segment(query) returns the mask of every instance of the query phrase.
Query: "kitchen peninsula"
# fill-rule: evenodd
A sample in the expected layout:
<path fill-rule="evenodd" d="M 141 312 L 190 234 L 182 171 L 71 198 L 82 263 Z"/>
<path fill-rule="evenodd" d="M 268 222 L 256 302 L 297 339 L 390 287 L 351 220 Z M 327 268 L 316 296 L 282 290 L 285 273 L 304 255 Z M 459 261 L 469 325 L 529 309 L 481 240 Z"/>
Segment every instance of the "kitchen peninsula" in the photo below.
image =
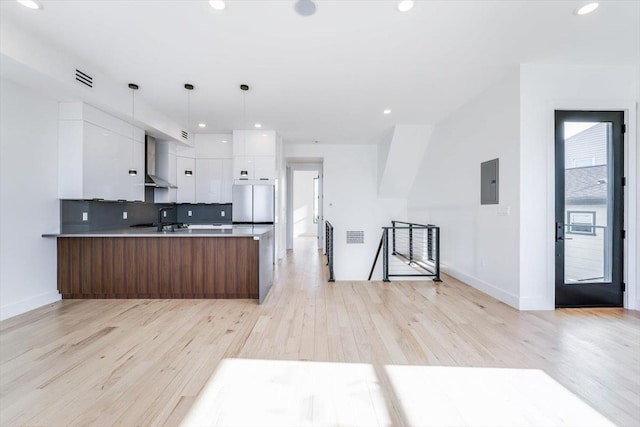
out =
<path fill-rule="evenodd" d="M 106 230 L 55 234 L 46 237 L 57 237 L 58 259 L 58 289 L 64 298 L 249 298 L 263 302 L 273 282 L 273 226 L 259 226 L 233 225 L 226 228 L 212 229 L 186 229 L 158 232 L 155 227 Z"/>

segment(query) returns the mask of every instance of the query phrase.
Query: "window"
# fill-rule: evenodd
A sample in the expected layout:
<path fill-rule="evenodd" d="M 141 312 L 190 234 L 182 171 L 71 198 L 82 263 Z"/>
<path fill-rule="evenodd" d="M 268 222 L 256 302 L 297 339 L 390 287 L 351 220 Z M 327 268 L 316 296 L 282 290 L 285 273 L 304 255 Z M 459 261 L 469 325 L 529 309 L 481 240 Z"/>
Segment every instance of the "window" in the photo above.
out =
<path fill-rule="evenodd" d="M 573 159 L 573 168 L 587 167 L 594 166 L 595 164 L 595 157 L 591 157 L 587 158 L 583 158 Z"/>
<path fill-rule="evenodd" d="M 568 211 L 568 233 L 573 234 L 591 235 L 595 235 L 595 211 Z"/>

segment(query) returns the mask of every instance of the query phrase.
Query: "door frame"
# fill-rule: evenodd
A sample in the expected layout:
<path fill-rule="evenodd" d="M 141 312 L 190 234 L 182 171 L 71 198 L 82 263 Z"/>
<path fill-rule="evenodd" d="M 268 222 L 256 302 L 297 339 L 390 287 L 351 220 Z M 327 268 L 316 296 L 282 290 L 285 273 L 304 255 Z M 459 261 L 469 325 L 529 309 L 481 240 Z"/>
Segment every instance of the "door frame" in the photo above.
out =
<path fill-rule="evenodd" d="M 638 246 L 639 219 L 638 204 L 638 161 L 638 108 L 635 100 L 617 101 L 599 101 L 557 100 L 547 104 L 547 181 L 547 194 L 546 241 L 547 254 L 546 259 L 546 276 L 548 309 L 554 309 L 555 305 L 555 187 L 555 110 L 612 111 L 623 111 L 626 128 L 626 132 L 623 137 L 624 157 L 624 174 L 627 184 L 624 188 L 624 228 L 627 234 L 623 244 L 624 250 L 623 263 L 624 267 L 623 278 L 627 290 L 623 293 L 623 307 L 630 309 L 640 310 L 640 275 L 638 257 L 640 253 Z"/>
<path fill-rule="evenodd" d="M 556 214 L 555 223 L 556 263 L 555 267 L 556 307 L 619 307 L 623 306 L 624 290 L 624 241 L 620 233 L 624 228 L 624 188 L 621 181 L 624 176 L 624 134 L 622 130 L 624 123 L 624 111 L 611 111 L 555 110 L 555 167 L 556 171 L 555 186 L 556 190 L 561 189 L 562 194 L 556 192 L 555 208 Z M 611 262 L 611 273 L 610 286 L 605 280 L 581 285 L 567 285 L 565 279 L 565 270 L 566 242 L 570 234 L 567 228 L 565 193 L 566 186 L 565 177 L 566 164 L 565 155 L 565 140 L 564 133 L 560 126 L 566 122 L 589 122 L 587 121 L 602 123 L 611 122 L 611 145 L 607 145 L 607 167 L 611 172 L 609 186 L 613 203 L 611 207 L 607 201 L 607 225 L 612 238 L 610 252 L 604 239 L 604 263 Z M 562 301 L 558 303 L 559 296 Z"/>
<path fill-rule="evenodd" d="M 324 199 L 323 194 L 323 183 L 324 179 L 323 172 L 323 159 L 301 160 L 295 160 L 291 159 L 286 161 L 287 179 L 286 211 L 287 213 L 286 227 L 287 241 L 287 250 L 292 250 L 294 238 L 293 235 L 293 175 L 294 171 L 317 171 L 319 178 L 319 202 L 318 207 L 319 211 L 318 230 L 318 249 L 324 249 L 324 233 L 322 232 L 322 225 L 324 221 L 323 213 L 324 209 L 323 203 Z"/>

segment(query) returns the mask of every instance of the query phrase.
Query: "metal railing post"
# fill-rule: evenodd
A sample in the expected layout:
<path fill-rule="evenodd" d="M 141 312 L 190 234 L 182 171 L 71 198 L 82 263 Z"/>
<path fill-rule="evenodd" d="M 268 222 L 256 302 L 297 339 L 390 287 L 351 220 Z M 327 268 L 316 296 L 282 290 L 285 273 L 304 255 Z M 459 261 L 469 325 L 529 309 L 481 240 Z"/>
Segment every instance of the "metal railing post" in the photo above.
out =
<path fill-rule="evenodd" d="M 433 280 L 435 282 L 443 282 L 440 278 L 440 231 L 439 227 L 435 227 L 435 238 L 436 236 L 435 247 L 436 256 L 435 265 L 435 276 Z"/>
<path fill-rule="evenodd" d="M 383 282 L 389 282 L 389 248 L 388 229 L 384 229 L 383 240 Z"/>
<path fill-rule="evenodd" d="M 392 228 L 393 226 L 392 233 L 392 254 L 395 255 L 396 253 L 396 227 L 396 221 L 392 221 Z"/>
<path fill-rule="evenodd" d="M 409 259 L 410 265 L 413 261 L 413 225 L 411 224 L 409 224 Z"/>

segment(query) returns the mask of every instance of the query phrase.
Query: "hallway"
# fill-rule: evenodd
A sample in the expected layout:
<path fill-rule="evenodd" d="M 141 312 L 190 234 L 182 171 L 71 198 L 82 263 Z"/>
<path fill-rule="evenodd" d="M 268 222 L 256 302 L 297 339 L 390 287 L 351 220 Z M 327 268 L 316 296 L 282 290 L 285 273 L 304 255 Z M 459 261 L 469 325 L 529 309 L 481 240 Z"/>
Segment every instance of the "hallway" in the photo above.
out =
<path fill-rule="evenodd" d="M 249 300 L 65 300 L 0 323 L 0 425 L 104 425 L 195 424 L 228 425 L 392 425 L 502 423 L 506 425 L 563 425 L 588 420 L 607 423 L 580 399 L 618 425 L 637 425 L 640 409 L 640 318 L 637 313 L 618 309 L 561 310 L 546 312 L 519 312 L 445 275 L 442 282 L 326 282 L 326 269 L 315 239 L 301 238 L 276 269 L 274 286 L 262 307 Z"/>

